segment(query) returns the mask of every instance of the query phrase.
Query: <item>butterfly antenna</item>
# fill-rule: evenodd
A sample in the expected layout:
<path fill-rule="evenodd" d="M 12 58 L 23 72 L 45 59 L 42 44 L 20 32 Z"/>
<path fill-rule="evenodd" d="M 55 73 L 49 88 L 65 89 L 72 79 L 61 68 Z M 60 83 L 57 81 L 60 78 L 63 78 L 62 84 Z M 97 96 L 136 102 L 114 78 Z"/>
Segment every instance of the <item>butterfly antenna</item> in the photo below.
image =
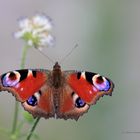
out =
<path fill-rule="evenodd" d="M 55 63 L 49 56 L 42 52 L 42 50 L 41 50 L 37 48 L 36 48 L 39 52 L 41 54 L 47 58 L 48 60 L 54 64 Z"/>
<path fill-rule="evenodd" d="M 63 57 L 60 61 L 59 63 L 62 63 L 67 57 L 71 55 L 71 54 L 78 46 L 78 44 L 75 44 L 75 45 L 68 54 Z"/>

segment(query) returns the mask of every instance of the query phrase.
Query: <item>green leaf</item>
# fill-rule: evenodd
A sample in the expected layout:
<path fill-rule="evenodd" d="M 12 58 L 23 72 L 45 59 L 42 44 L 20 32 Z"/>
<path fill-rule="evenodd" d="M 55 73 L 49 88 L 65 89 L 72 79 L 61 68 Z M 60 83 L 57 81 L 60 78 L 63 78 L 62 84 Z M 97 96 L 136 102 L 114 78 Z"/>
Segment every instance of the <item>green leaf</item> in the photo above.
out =
<path fill-rule="evenodd" d="M 26 112 L 23 112 L 24 119 L 29 123 L 32 124 L 34 121 L 34 119 L 32 115 L 25 111 Z"/>
<path fill-rule="evenodd" d="M 12 134 L 10 137 L 11 140 L 17 140 L 17 138 L 18 138 L 16 134 Z"/>

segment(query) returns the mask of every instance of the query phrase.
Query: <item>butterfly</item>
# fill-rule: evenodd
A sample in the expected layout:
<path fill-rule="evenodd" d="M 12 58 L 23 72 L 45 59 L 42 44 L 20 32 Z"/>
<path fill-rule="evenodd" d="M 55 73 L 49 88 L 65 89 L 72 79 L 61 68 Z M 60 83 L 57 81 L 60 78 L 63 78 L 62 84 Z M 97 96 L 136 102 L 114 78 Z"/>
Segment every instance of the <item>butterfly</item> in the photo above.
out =
<path fill-rule="evenodd" d="M 11 71 L 1 75 L 0 78 L 0 91 L 6 91 L 11 92 L 22 105 L 24 109 L 33 115 L 33 117 L 40 117 L 49 118 L 51 117 L 67 119 L 73 119 L 78 120 L 78 118 L 88 111 L 91 105 L 95 104 L 97 100 L 101 97 L 105 95 L 112 95 L 114 85 L 111 80 L 96 73 L 89 72 L 83 71 L 76 71 L 72 70 L 68 71 L 62 71 L 60 66 L 57 61 L 54 66 L 52 71 L 47 70 L 43 69 L 27 69 Z"/>

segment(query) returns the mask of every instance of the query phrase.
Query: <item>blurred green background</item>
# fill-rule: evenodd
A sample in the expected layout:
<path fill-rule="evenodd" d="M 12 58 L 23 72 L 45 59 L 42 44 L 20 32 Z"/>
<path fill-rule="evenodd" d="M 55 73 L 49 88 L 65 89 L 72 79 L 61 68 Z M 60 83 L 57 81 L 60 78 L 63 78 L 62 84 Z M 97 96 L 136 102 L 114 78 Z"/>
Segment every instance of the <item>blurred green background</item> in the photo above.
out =
<path fill-rule="evenodd" d="M 19 40 L 15 40 L 11 34 L 18 29 L 17 19 L 25 16 L 30 17 L 39 12 L 45 13 L 51 17 L 54 24 L 53 33 L 56 38 L 56 47 L 44 49 L 44 52 L 50 56 L 54 61 L 58 61 L 69 52 L 76 43 L 80 46 L 61 64 L 62 70 L 68 70 L 70 69 L 91 71 L 99 73 L 108 77 L 115 83 L 115 88 L 112 97 L 105 96 L 98 101 L 96 105 L 91 107 L 88 113 L 83 116 L 76 122 L 72 120 L 62 120 L 48 119 L 50 120 L 41 119 L 35 131 L 38 133 L 42 140 L 102 140 L 140 140 L 140 133 L 122 133 L 127 131 L 134 132 L 140 132 L 140 83 L 139 73 L 140 69 L 140 45 L 140 1 L 110 0 L 32 0 L 26 0 L 22 1 L 16 0 L 9 1 L 7 0 L 3 1 L 1 0 L 0 4 L 0 73 L 4 73 L 10 70 L 19 69 L 22 51 L 24 43 Z M 15 98 L 6 92 L 2 92 L 0 98 L 0 127 L 11 129 L 13 117 Z M 26 64 L 26 68 L 41 68 L 52 69 L 53 64 L 36 50 L 31 48 L 28 53 Z M 0 139 L 8 140 L 8 137 L 0 133 Z M 31 130 L 28 126 L 24 129 Z"/>

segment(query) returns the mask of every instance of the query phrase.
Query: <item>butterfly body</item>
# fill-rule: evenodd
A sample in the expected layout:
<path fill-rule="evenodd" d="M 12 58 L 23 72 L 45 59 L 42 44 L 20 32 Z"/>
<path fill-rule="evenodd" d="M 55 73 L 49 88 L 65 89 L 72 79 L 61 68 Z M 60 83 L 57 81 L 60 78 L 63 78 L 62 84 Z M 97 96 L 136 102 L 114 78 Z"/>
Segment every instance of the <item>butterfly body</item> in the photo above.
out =
<path fill-rule="evenodd" d="M 111 95 L 114 86 L 113 85 L 112 81 L 107 78 L 95 73 L 87 72 L 80 72 L 72 70 L 70 71 L 62 71 L 60 66 L 57 61 L 54 66 L 52 71 L 46 70 L 37 69 L 33 70 L 30 69 L 12 71 L 1 75 L 0 78 L 0 91 L 6 90 L 11 92 L 15 96 L 17 100 L 21 102 L 25 110 L 31 113 L 35 117 L 43 117 L 47 118 L 51 117 L 67 119 L 71 118 L 76 120 L 82 115 L 89 110 L 90 105 L 95 104 L 100 97 L 104 95 Z"/>

